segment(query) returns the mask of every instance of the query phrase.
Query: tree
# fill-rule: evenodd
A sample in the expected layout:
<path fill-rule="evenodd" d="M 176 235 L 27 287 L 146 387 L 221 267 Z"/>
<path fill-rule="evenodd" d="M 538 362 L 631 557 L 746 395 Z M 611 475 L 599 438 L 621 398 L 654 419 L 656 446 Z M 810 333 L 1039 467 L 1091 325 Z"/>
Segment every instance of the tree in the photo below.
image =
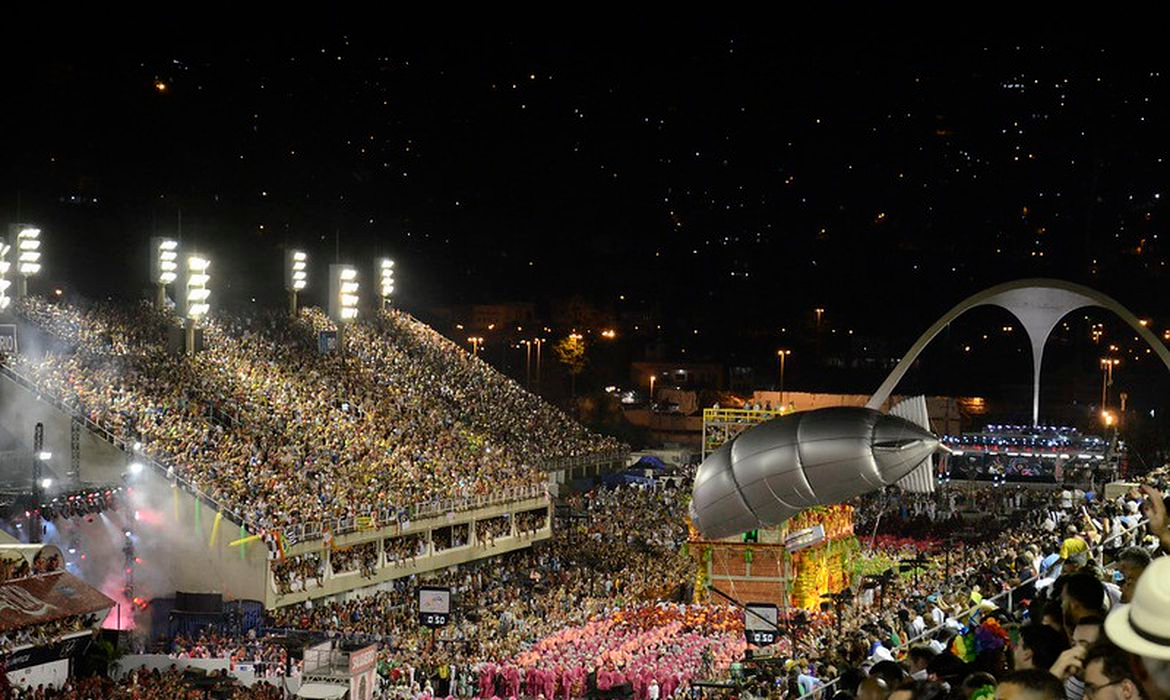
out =
<path fill-rule="evenodd" d="M 575 382 L 578 375 L 582 373 L 588 363 L 588 359 L 586 355 L 586 345 L 584 337 L 575 332 L 555 343 L 553 348 L 557 358 L 566 368 L 570 375 L 571 381 L 571 396 L 575 400 Z"/>

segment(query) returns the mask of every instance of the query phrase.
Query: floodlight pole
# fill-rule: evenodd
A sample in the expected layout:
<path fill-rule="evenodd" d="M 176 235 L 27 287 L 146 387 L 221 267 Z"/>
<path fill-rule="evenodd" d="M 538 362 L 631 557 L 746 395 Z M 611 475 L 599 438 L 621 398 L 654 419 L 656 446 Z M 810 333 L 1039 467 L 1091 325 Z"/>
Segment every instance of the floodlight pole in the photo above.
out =
<path fill-rule="evenodd" d="M 32 493 L 34 502 L 30 508 L 29 529 L 29 543 L 41 543 L 43 526 L 41 522 L 41 517 L 38 511 L 43 500 L 42 481 L 42 461 L 41 456 L 44 450 L 44 428 L 43 423 L 37 422 L 34 428 L 33 452 L 32 459 L 32 472 L 33 478 Z"/>
<path fill-rule="evenodd" d="M 16 298 L 24 298 L 28 295 L 27 286 L 28 277 L 22 274 L 18 274 L 16 281 Z"/>
<path fill-rule="evenodd" d="M 195 319 L 188 318 L 187 320 L 185 332 L 185 344 L 186 354 L 190 356 L 194 356 L 196 352 L 195 343 Z"/>
<path fill-rule="evenodd" d="M 297 293 L 295 289 L 290 289 L 288 292 L 289 313 L 294 319 L 297 315 Z"/>
<path fill-rule="evenodd" d="M 163 283 L 159 283 L 155 286 L 157 287 L 155 305 L 157 309 L 162 310 L 166 308 L 166 285 Z"/>

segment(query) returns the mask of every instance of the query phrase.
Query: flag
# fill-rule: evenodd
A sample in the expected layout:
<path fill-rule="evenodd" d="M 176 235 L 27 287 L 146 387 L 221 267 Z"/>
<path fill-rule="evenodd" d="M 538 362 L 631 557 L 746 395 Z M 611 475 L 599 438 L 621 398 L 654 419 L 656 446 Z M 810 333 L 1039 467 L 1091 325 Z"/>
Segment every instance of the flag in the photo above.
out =
<path fill-rule="evenodd" d="M 217 512 L 213 521 L 213 525 L 209 540 L 208 547 L 214 549 L 223 515 L 222 512 Z"/>

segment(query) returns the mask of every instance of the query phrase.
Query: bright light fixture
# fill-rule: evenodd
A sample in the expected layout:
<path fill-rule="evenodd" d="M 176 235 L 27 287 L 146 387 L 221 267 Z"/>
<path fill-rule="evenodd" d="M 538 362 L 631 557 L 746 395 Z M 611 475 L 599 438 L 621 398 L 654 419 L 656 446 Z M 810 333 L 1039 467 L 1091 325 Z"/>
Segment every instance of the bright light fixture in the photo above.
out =
<path fill-rule="evenodd" d="M 12 265 L 8 260 L 8 254 L 11 250 L 11 245 L 7 244 L 4 240 L 0 239 L 0 311 L 6 308 L 11 304 L 11 299 L 8 295 L 8 290 L 11 285 L 11 281 L 7 277 Z"/>
<path fill-rule="evenodd" d="M 387 258 L 382 258 L 378 264 L 378 274 L 380 282 L 380 294 L 383 299 L 389 299 L 394 292 L 394 261 Z"/>
<path fill-rule="evenodd" d="M 41 266 L 39 261 L 41 256 L 39 238 L 41 230 L 35 227 L 24 225 L 18 225 L 15 242 L 17 250 L 18 273 L 25 277 L 31 276 L 39 273 Z"/>
<path fill-rule="evenodd" d="M 357 280 L 357 271 L 353 266 L 336 264 L 330 266 L 330 283 L 329 316 L 336 322 L 348 322 L 357 318 L 360 299 L 359 294 L 360 284 Z"/>
<path fill-rule="evenodd" d="M 189 319 L 198 320 L 206 316 L 210 309 L 209 300 L 211 293 L 209 288 L 210 276 L 208 272 L 210 261 L 206 258 L 197 254 L 193 254 L 187 257 L 187 276 L 185 284 L 186 315 Z"/>
<path fill-rule="evenodd" d="M 289 291 L 298 292 L 304 289 L 307 285 L 307 253 L 297 250 L 288 250 L 286 254 L 285 287 Z"/>

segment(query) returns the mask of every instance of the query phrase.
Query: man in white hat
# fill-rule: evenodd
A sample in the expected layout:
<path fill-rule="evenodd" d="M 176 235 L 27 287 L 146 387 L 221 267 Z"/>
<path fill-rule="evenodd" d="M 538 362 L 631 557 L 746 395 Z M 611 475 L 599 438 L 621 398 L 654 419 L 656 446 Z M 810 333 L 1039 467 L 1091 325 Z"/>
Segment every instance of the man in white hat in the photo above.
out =
<path fill-rule="evenodd" d="M 1147 700 L 1170 700 L 1170 557 L 1161 557 L 1154 560 L 1141 575 L 1136 585 L 1131 603 L 1119 606 L 1106 618 L 1105 631 L 1108 638 L 1121 648 L 1131 653 L 1134 673 L 1143 686 Z"/>

